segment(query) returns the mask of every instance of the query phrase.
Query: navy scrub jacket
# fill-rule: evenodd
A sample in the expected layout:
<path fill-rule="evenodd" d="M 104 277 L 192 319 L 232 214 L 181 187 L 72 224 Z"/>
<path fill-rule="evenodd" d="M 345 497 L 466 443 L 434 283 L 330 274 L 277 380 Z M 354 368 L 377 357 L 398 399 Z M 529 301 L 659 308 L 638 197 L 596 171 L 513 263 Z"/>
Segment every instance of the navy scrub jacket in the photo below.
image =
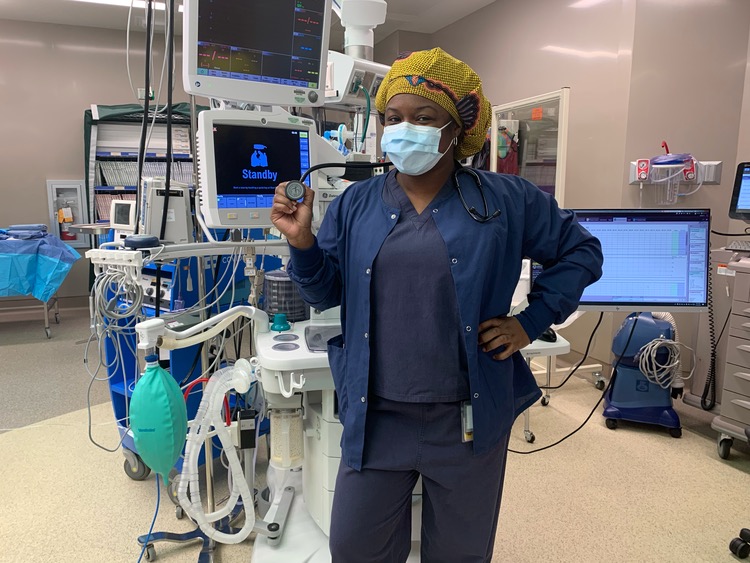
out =
<path fill-rule="evenodd" d="M 550 325 L 563 322 L 576 308 L 584 288 L 601 277 L 602 256 L 600 242 L 577 223 L 573 212 L 559 208 L 554 198 L 520 177 L 477 171 L 488 203 L 488 214 L 500 209 L 500 215 L 483 224 L 471 219 L 456 192 L 428 208 L 446 245 L 455 288 L 468 363 L 475 432 L 473 446 L 476 455 L 490 450 L 510 429 L 516 417 L 542 395 L 520 352 L 501 362 L 478 348 L 478 325 L 485 320 L 508 315 L 523 258 L 528 257 L 544 266 L 528 297 L 529 306 L 516 316 L 532 342 Z M 386 174 L 353 184 L 329 205 L 313 247 L 305 250 L 291 249 L 289 273 L 307 303 L 321 311 L 341 305 L 342 336 L 329 342 L 329 360 L 339 400 L 339 411 L 344 430 L 342 440 L 342 460 L 353 469 L 361 470 L 369 384 L 371 296 L 370 290 L 372 266 L 382 244 L 398 219 L 401 210 L 386 204 L 382 196 Z M 482 212 L 484 208 L 478 187 L 469 174 L 460 174 L 460 185 L 467 204 Z M 425 354 L 440 343 L 425 343 Z M 440 314 L 438 303 L 434 314 Z"/>

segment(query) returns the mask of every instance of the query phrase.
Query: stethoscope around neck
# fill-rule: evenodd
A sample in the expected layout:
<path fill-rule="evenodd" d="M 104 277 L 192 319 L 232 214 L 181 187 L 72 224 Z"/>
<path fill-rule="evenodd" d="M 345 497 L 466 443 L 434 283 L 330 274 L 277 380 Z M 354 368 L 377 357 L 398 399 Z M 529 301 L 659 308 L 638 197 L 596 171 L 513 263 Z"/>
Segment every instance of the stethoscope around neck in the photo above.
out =
<path fill-rule="evenodd" d="M 489 214 L 488 204 L 480 178 L 476 171 L 459 165 L 453 173 L 453 178 L 454 186 L 458 194 L 463 206 L 472 219 L 480 223 L 485 223 L 501 215 L 501 210 L 496 210 L 491 214 Z M 479 213 L 474 206 L 469 207 L 464 197 L 459 180 L 459 176 L 463 173 L 472 177 L 480 193 L 484 209 L 483 213 Z"/>

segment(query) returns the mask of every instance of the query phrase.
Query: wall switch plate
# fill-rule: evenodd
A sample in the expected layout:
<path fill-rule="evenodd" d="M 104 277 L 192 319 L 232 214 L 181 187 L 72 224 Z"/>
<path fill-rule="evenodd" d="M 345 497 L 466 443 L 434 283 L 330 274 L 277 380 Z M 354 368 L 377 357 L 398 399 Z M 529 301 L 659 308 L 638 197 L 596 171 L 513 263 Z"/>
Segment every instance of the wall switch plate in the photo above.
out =
<path fill-rule="evenodd" d="M 137 88 L 137 92 L 138 100 L 145 100 L 146 98 L 146 89 L 144 88 Z M 152 101 L 154 100 L 154 96 L 153 91 L 151 88 L 149 91 L 149 100 Z"/>

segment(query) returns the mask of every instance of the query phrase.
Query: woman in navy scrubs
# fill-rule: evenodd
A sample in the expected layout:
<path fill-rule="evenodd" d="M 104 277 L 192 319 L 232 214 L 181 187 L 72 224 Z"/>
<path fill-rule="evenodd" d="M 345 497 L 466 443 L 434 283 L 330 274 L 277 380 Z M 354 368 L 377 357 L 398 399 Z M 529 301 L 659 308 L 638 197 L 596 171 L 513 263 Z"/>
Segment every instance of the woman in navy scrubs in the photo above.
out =
<path fill-rule="evenodd" d="M 509 433 L 515 418 L 542 395 L 519 351 L 552 324 L 561 322 L 575 310 L 584 288 L 600 277 L 602 259 L 600 243 L 576 222 L 573 212 L 558 208 L 555 200 L 522 178 L 463 168 L 458 161 L 480 151 L 490 122 L 490 104 L 483 95 L 480 78 L 467 65 L 437 48 L 410 54 L 395 61 L 377 93 L 376 106 L 384 126 L 381 148 L 395 166 L 391 172 L 352 185 L 330 205 L 316 236 L 311 232 L 313 192 L 308 188 L 301 203 L 286 198 L 283 185 L 277 188 L 271 218 L 288 240 L 291 252 L 289 272 L 307 303 L 320 310 L 341 306 L 342 336 L 329 342 L 329 359 L 337 391 L 343 428 L 342 455 L 333 504 L 330 545 L 334 563 L 385 563 L 406 561 L 410 550 L 411 494 L 419 476 L 423 479 L 421 554 L 422 562 L 490 562 L 501 499 Z M 529 257 L 545 266 L 529 296 L 529 306 L 516 316 L 508 316 L 523 257 Z M 473 421 L 473 434 L 466 432 L 468 423 Z"/>

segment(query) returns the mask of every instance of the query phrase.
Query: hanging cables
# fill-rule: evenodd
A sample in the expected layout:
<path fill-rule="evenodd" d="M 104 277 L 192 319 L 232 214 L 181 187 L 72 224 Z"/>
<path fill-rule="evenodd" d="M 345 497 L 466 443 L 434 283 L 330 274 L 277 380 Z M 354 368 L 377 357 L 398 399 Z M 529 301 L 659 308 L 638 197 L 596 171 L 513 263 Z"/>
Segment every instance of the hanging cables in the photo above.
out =
<path fill-rule="evenodd" d="M 365 142 L 369 125 L 370 116 L 371 108 L 371 101 L 369 91 L 360 84 L 359 89 L 365 94 L 366 102 L 366 106 L 364 122 L 361 142 L 363 147 Z"/>
<path fill-rule="evenodd" d="M 173 92 L 174 70 L 174 0 L 167 1 L 168 21 L 167 48 L 168 69 L 167 74 L 167 92 L 166 139 L 166 161 L 165 190 L 159 238 L 164 240 L 167 222 L 169 198 L 171 191 L 172 145 L 172 108 Z"/>
<path fill-rule="evenodd" d="M 682 346 L 694 353 L 693 349 L 681 343 L 666 338 L 657 338 L 644 345 L 639 351 L 639 368 L 641 373 L 652 383 L 664 389 L 669 389 L 678 378 L 687 379 L 692 378 L 694 367 L 687 377 L 682 377 L 681 372 L 680 351 L 679 347 Z M 666 352 L 666 356 L 663 360 L 659 358 Z M 695 362 L 693 358 L 693 367 Z"/>
<path fill-rule="evenodd" d="M 138 101 L 138 95 L 133 83 L 130 67 L 130 36 L 132 15 L 134 0 L 131 0 L 129 7 L 128 14 L 127 24 L 126 29 L 126 67 L 128 79 L 132 94 L 134 100 Z"/>
<path fill-rule="evenodd" d="M 92 432 L 90 394 L 94 381 L 109 381 L 114 384 L 121 385 L 125 393 L 130 382 L 136 380 L 139 372 L 138 357 L 135 347 L 135 324 L 142 319 L 143 287 L 125 271 L 111 266 L 107 271 L 100 273 L 93 282 L 91 293 L 93 298 L 92 317 L 92 334 L 87 343 L 84 353 L 84 362 L 90 378 L 87 394 L 89 439 L 96 446 L 108 452 L 115 452 L 121 447 L 126 431 L 121 432 L 121 439 L 114 448 L 109 448 L 98 443 L 94 438 Z M 89 349 L 93 338 L 97 338 L 98 362 L 92 372 L 89 356 Z M 127 421 L 129 416 L 128 402 L 125 402 L 125 410 L 123 420 Z M 103 368 L 107 370 L 108 377 L 98 377 L 99 371 Z"/>
<path fill-rule="evenodd" d="M 513 453 L 525 455 L 531 454 L 549 449 L 563 442 L 575 434 L 586 425 L 596 411 L 616 379 L 616 373 L 625 350 L 627 350 L 634 333 L 640 315 L 636 315 L 626 342 L 623 348 L 623 354 L 618 355 L 612 369 L 612 375 L 606 387 L 603 391 L 599 399 L 584 421 L 578 427 L 568 434 L 551 444 L 537 449 L 526 451 L 522 451 L 514 450 L 509 448 L 508 451 Z"/>
<path fill-rule="evenodd" d="M 746 236 L 750 236 L 750 227 L 746 227 L 743 233 L 724 233 L 713 230 L 709 231 L 713 234 L 721 236 L 736 237 Z"/>
<path fill-rule="evenodd" d="M 152 45 L 153 12 L 154 12 L 153 0 L 147 0 L 146 47 L 145 70 L 145 87 L 146 95 L 144 96 L 142 128 L 138 154 L 138 168 L 136 192 L 136 214 L 135 234 L 139 234 L 139 219 L 141 211 L 140 208 L 142 196 L 141 191 L 142 190 L 141 181 L 143 170 L 146 151 L 146 140 L 149 110 L 150 76 L 151 71 L 150 56 Z"/>
<path fill-rule="evenodd" d="M 555 390 L 564 386 L 572 376 L 580 367 L 587 360 L 591 345 L 592 345 L 593 339 L 603 319 L 604 313 L 600 312 L 598 320 L 590 335 L 582 358 L 581 359 L 566 376 L 562 382 L 555 386 L 540 386 L 540 389 L 549 390 Z"/>

